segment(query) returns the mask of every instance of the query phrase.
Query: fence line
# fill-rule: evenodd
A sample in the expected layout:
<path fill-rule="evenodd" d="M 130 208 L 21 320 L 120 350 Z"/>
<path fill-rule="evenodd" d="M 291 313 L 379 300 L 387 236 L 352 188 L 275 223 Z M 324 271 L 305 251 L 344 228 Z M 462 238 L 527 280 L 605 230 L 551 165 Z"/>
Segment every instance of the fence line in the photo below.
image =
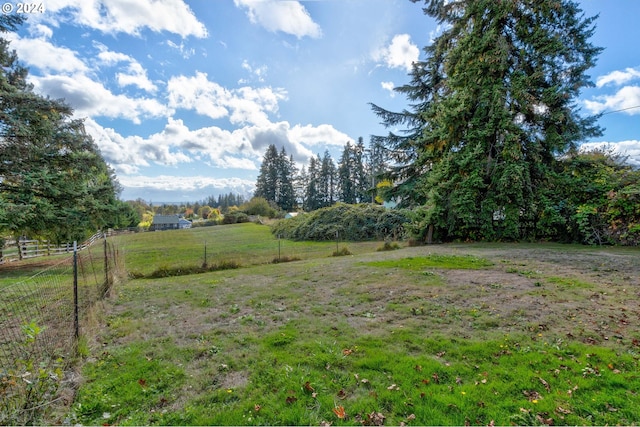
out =
<path fill-rule="evenodd" d="M 21 239 L 17 241 L 13 240 L 6 241 L 4 247 L 0 247 L 0 264 L 19 260 L 43 256 L 47 256 L 63 254 L 68 254 L 73 252 L 73 243 L 66 243 L 59 245 L 55 245 L 46 240 Z M 81 243 L 78 247 L 81 250 L 85 249 L 93 244 L 97 240 L 103 238 L 105 234 L 109 235 L 111 234 L 100 231 Z"/>
<path fill-rule="evenodd" d="M 101 240 L 94 239 L 80 251 L 49 262 L 49 266 L 25 279 L 0 289 L 0 425 L 41 423 L 43 415 L 52 402 L 64 376 L 64 372 L 77 354 L 77 326 L 82 336 L 83 327 L 87 327 L 94 305 L 109 295 L 119 279 L 125 277 L 123 259 L 117 247 L 105 238 Z M 0 268 L 0 272 L 4 269 L 28 268 L 29 264 L 11 263 Z M 74 305 L 74 283 L 77 279 L 77 305 Z M 77 323 L 74 312 L 79 314 Z M 74 279 L 74 269 L 78 275 Z"/>

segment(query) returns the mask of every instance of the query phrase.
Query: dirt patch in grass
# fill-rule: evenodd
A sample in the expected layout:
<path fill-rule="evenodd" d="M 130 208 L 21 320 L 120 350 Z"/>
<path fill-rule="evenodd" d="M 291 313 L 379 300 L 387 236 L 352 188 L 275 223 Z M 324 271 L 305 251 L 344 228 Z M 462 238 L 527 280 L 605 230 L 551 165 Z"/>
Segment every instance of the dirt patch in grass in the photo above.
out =
<path fill-rule="evenodd" d="M 369 333 L 418 323 L 434 332 L 457 333 L 467 337 L 504 334 L 514 331 L 599 342 L 640 338 L 640 330 L 630 326 L 640 318 L 640 311 L 634 301 L 640 294 L 640 253 L 627 250 L 608 249 L 596 250 L 579 247 L 552 245 L 547 247 L 525 246 L 443 245 L 407 248 L 397 251 L 248 268 L 230 274 L 224 272 L 193 276 L 176 290 L 175 279 L 159 279 L 154 282 L 131 281 L 132 287 L 144 283 L 151 295 L 142 308 L 138 296 L 126 296 L 131 290 L 126 288 L 120 291 L 126 295 L 114 308 L 114 315 L 134 309 L 149 321 L 142 328 L 118 340 L 136 339 L 140 336 L 170 335 L 185 344 L 194 336 L 205 334 L 213 328 L 222 328 L 231 333 L 239 329 L 267 333 L 294 319 L 308 319 L 313 322 L 344 322 L 356 330 Z M 434 253 L 478 257 L 491 261 L 494 265 L 478 270 L 441 269 L 429 267 L 422 271 L 366 266 L 366 262 L 384 260 L 423 257 Z"/>

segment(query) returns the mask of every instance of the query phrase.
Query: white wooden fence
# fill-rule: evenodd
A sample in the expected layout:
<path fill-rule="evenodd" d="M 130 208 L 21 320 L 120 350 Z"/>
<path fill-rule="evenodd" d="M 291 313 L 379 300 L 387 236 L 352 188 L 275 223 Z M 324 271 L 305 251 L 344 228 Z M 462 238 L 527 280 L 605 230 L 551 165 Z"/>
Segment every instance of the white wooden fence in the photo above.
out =
<path fill-rule="evenodd" d="M 60 245 L 54 245 L 45 240 L 25 240 L 21 239 L 17 241 L 9 241 L 5 242 L 4 248 L 0 248 L 0 263 L 5 263 L 23 259 L 45 256 L 49 256 L 54 255 L 73 252 L 73 242 Z M 103 239 L 106 233 L 99 231 L 85 241 L 78 245 L 78 250 L 82 250 L 92 245 L 98 239 Z"/>

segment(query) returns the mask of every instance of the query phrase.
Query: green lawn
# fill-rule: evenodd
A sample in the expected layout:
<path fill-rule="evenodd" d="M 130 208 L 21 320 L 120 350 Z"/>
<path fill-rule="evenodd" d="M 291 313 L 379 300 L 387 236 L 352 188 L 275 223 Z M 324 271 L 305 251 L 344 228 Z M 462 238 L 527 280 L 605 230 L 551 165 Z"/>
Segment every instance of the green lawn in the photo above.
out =
<path fill-rule="evenodd" d="M 508 244 L 454 244 L 407 248 L 386 252 L 375 252 L 381 243 L 340 243 L 355 255 L 331 258 L 336 243 L 282 243 L 283 255 L 301 257 L 300 261 L 270 264 L 277 255 L 277 242 L 262 225 L 245 225 L 121 236 L 128 268 L 150 273 L 163 264 L 201 263 L 205 239 L 212 258 L 237 260 L 242 268 L 161 279 L 135 279 L 119 286 L 102 329 L 82 370 L 84 381 L 68 416 L 69 422 L 86 424 L 155 425 L 302 425 L 330 423 L 337 425 L 488 425 L 575 425 L 634 424 L 640 420 L 640 342 L 639 309 L 633 298 L 640 283 L 640 254 L 637 250 L 558 245 Z"/>
<path fill-rule="evenodd" d="M 327 256 L 336 250 L 336 242 L 294 242 L 274 237 L 267 226 L 250 223 L 241 224 L 144 233 L 120 236 L 115 238 L 122 247 L 126 255 L 126 266 L 130 272 L 146 275 L 160 268 L 172 268 L 178 266 L 189 266 L 202 265 L 205 260 L 205 245 L 208 265 L 226 261 L 232 261 L 244 266 L 263 264 L 287 257 L 305 259 Z M 373 251 L 380 246 L 380 242 L 337 242 L 340 248 L 347 246 L 353 253 Z"/>

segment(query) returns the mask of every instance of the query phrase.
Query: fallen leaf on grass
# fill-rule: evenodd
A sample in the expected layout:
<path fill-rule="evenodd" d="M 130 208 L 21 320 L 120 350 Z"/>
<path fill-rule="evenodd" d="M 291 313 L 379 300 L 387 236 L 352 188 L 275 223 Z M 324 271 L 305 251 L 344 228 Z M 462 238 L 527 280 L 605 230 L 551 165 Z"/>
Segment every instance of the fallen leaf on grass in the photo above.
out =
<path fill-rule="evenodd" d="M 539 377 L 540 382 L 541 382 L 547 391 L 547 392 L 551 392 L 550 387 L 550 386 L 547 381 L 546 382 L 543 378 Z"/>
<path fill-rule="evenodd" d="M 313 392 L 314 390 L 315 389 L 311 386 L 309 381 L 307 381 L 303 386 L 304 389 L 309 392 Z"/>
<path fill-rule="evenodd" d="M 552 426 L 554 425 L 554 419 L 549 417 L 547 413 L 541 413 L 536 415 L 537 420 L 541 423 L 545 425 Z"/>
<path fill-rule="evenodd" d="M 336 406 L 338 407 L 334 407 L 333 410 L 334 414 L 340 419 L 345 419 L 346 415 L 346 414 L 345 410 L 343 406 Z"/>
<path fill-rule="evenodd" d="M 292 404 L 296 402 L 297 400 L 298 399 L 294 396 L 288 396 L 286 399 L 286 403 L 288 404 Z"/>
<path fill-rule="evenodd" d="M 366 425 L 382 426 L 384 423 L 385 417 L 382 413 L 378 412 L 371 412 L 373 413 L 367 415 L 367 419 L 368 423 Z"/>
<path fill-rule="evenodd" d="M 393 384 L 388 387 L 387 386 L 387 390 L 399 390 L 399 387 L 395 384 Z"/>
<path fill-rule="evenodd" d="M 255 412 L 259 412 L 261 409 L 261 405 L 257 404 L 255 404 L 254 407 Z"/>
<path fill-rule="evenodd" d="M 337 397 L 340 399 L 345 399 L 347 396 L 347 394 L 345 390 L 344 389 L 340 389 L 338 393 L 337 392 Z"/>
<path fill-rule="evenodd" d="M 558 413 L 568 415 L 566 414 L 571 414 L 571 411 L 563 408 L 561 407 L 557 407 L 555 411 Z"/>
<path fill-rule="evenodd" d="M 344 356 L 350 356 L 348 355 L 352 354 L 353 350 L 349 349 L 343 349 L 342 351 Z"/>
<path fill-rule="evenodd" d="M 144 388 L 145 386 L 146 388 L 146 380 L 144 379 L 139 379 L 138 382 L 138 384 Z"/>
<path fill-rule="evenodd" d="M 524 390 L 523 393 L 528 399 L 528 400 L 532 402 L 535 401 L 537 402 L 540 399 L 542 399 L 542 396 L 536 391 L 530 391 Z"/>

